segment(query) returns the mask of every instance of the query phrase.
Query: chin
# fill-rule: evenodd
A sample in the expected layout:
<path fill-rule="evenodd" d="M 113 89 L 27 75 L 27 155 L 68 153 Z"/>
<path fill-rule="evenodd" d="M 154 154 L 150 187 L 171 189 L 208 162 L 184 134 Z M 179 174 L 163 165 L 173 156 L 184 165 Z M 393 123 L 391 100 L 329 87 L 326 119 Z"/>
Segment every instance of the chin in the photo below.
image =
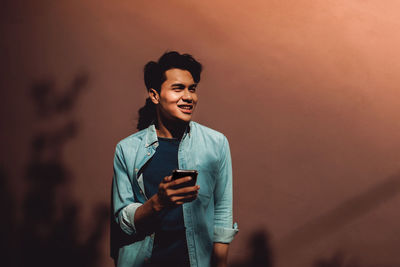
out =
<path fill-rule="evenodd" d="M 170 122 L 179 124 L 188 123 L 192 120 L 192 114 L 187 114 L 180 112 L 182 111 L 176 111 L 178 112 L 173 112 L 161 114 L 160 114 L 162 119 L 163 118 Z M 165 116 L 162 116 L 163 115 Z"/>
<path fill-rule="evenodd" d="M 192 116 L 190 115 L 186 115 L 188 116 L 179 116 L 175 117 L 175 119 L 177 122 L 186 123 L 190 122 L 192 118 Z"/>
<path fill-rule="evenodd" d="M 183 123 L 187 123 L 190 122 L 192 118 L 191 117 L 189 118 L 180 118 L 176 120 L 179 121 Z"/>

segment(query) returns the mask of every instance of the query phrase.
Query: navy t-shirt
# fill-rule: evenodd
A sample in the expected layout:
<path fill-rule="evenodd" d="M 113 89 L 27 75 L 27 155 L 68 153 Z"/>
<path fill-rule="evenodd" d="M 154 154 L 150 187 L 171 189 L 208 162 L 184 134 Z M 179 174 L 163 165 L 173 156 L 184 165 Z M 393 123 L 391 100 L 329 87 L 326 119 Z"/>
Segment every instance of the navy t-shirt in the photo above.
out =
<path fill-rule="evenodd" d="M 186 242 L 186 238 L 182 205 L 168 208 L 160 212 L 157 217 L 158 222 L 155 232 L 155 237 L 150 266 L 190 266 L 189 262 Z M 164 138 L 158 137 L 159 145 L 154 155 L 146 164 L 143 170 L 145 192 L 148 199 L 158 192 L 158 187 L 165 176 L 171 175 L 172 171 L 179 168 L 178 161 L 178 152 L 180 140 L 173 138 Z"/>

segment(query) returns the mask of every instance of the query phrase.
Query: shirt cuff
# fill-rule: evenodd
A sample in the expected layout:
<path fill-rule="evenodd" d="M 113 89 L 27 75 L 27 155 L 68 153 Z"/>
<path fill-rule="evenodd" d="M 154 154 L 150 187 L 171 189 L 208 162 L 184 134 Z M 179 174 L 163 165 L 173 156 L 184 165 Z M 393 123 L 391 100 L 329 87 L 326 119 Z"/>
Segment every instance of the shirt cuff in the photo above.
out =
<path fill-rule="evenodd" d="M 137 208 L 143 204 L 139 203 L 131 203 L 125 207 L 120 211 L 119 218 L 119 223 L 122 230 L 126 233 L 130 235 L 132 235 L 136 233 L 136 229 L 134 223 L 134 216 Z"/>
<path fill-rule="evenodd" d="M 232 228 L 226 228 L 214 226 L 214 238 L 213 242 L 218 243 L 230 243 L 238 232 L 239 231 L 237 223 L 234 223 Z"/>

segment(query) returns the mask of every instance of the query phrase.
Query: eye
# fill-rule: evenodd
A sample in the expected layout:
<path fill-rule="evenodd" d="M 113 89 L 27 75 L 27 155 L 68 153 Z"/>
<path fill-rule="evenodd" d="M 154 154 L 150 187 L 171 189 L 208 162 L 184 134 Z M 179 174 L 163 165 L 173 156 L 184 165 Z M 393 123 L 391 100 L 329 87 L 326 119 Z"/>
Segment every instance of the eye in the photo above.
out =
<path fill-rule="evenodd" d="M 180 92 L 185 88 L 179 87 L 174 87 L 171 89 L 175 92 Z"/>
<path fill-rule="evenodd" d="M 182 91 L 185 87 L 184 85 L 180 84 L 175 84 L 172 86 L 172 90 L 177 91 L 175 92 L 179 92 Z"/>
<path fill-rule="evenodd" d="M 189 88 L 190 93 L 191 92 L 196 92 L 197 86 L 195 85 L 191 86 Z"/>

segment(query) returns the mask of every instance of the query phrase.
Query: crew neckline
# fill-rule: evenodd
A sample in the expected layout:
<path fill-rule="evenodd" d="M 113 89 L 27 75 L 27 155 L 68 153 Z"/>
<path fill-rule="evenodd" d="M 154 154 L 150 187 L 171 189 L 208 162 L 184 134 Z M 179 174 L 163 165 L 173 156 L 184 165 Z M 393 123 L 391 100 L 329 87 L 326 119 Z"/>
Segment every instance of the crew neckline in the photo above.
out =
<path fill-rule="evenodd" d="M 165 141 L 180 141 L 180 139 L 176 138 L 172 138 L 162 137 L 158 137 L 158 140 Z"/>

